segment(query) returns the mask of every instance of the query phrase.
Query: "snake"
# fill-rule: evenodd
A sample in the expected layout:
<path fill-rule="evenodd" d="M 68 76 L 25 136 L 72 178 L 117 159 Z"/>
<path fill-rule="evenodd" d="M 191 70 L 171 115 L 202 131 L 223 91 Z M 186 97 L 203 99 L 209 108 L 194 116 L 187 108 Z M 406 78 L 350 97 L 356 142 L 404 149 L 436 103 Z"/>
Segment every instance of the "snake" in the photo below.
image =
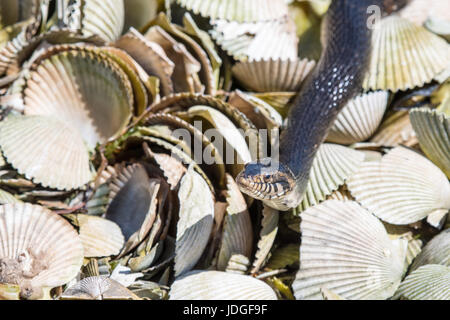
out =
<path fill-rule="evenodd" d="M 388 15 L 404 7 L 409 0 L 332 0 L 322 25 L 321 36 L 323 51 L 315 68 L 306 78 L 289 110 L 285 125 L 280 134 L 277 154 L 248 163 L 244 166 L 243 171 L 237 175 L 236 181 L 242 192 L 280 211 L 285 211 L 299 206 L 306 191 L 313 162 L 320 146 L 324 142 L 338 115 L 351 99 L 362 91 L 362 84 L 369 65 L 372 49 L 372 28 L 369 23 L 371 6 L 377 6 L 382 16 Z"/>

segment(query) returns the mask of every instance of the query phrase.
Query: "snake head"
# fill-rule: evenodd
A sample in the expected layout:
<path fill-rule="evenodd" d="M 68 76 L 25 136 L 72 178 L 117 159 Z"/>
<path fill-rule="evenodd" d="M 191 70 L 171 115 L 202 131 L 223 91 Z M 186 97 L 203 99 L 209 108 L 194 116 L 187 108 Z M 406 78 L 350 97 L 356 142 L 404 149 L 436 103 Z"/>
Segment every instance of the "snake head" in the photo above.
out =
<path fill-rule="evenodd" d="M 289 199 L 293 197 L 297 199 L 299 195 L 295 196 L 296 184 L 296 180 L 291 170 L 286 166 L 270 158 L 264 158 L 264 159 L 246 164 L 243 171 L 237 176 L 236 181 L 242 192 L 258 200 L 263 201 L 270 206 L 279 210 L 285 210 L 294 207 L 298 204 L 299 200 L 294 203 Z"/>

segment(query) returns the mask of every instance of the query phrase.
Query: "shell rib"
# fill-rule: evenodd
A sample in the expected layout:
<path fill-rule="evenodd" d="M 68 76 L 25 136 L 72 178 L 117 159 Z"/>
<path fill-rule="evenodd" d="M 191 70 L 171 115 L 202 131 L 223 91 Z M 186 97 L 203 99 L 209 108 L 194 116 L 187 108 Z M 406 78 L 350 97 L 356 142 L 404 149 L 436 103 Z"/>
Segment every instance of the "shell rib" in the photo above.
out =
<path fill-rule="evenodd" d="M 447 229 L 436 236 L 422 249 L 421 253 L 417 256 L 412 265 L 410 271 L 413 271 L 424 265 L 431 264 L 437 264 L 441 265 L 450 266 L 450 229 Z"/>

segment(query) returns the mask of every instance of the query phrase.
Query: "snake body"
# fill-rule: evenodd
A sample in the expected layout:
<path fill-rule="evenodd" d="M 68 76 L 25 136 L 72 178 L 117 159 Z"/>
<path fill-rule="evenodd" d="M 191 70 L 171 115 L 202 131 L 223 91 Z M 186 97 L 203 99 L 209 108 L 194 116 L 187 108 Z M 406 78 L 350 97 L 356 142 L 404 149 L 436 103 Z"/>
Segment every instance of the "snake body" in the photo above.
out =
<path fill-rule="evenodd" d="M 279 157 L 267 158 L 247 164 L 244 170 L 237 178 L 237 182 L 243 192 L 255 198 L 263 201 L 268 205 L 279 210 L 287 210 L 298 206 L 301 202 L 306 189 L 313 161 L 320 146 L 324 141 L 339 113 L 347 103 L 361 91 L 363 78 L 368 67 L 371 53 L 371 28 L 368 24 L 370 16 L 369 6 L 377 5 L 381 12 L 390 13 L 398 3 L 394 0 L 333 0 L 327 13 L 322 29 L 323 52 L 317 66 L 305 81 L 290 109 L 286 127 L 280 136 L 279 151 Z"/>

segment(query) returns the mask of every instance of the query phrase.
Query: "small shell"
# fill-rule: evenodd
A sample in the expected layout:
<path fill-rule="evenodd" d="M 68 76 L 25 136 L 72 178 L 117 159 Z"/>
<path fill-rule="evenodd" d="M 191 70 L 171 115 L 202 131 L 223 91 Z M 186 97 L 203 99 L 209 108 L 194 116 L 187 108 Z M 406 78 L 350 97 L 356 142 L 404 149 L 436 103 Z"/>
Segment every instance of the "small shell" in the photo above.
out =
<path fill-rule="evenodd" d="M 380 163 L 372 162 L 364 164 L 361 168 L 348 182 L 348 187 L 354 197 L 379 218 L 391 224 L 407 225 L 419 221 L 436 211 L 446 210 L 450 209 L 450 184 L 446 176 L 433 164 L 426 158 L 411 150 L 404 147 L 397 147 L 384 156 Z"/>
<path fill-rule="evenodd" d="M 436 110 L 431 110 L 427 108 L 419 108 L 410 111 L 410 120 L 419 141 L 420 147 L 430 160 L 434 162 L 437 166 L 443 170 L 450 179 L 450 116 Z"/>
<path fill-rule="evenodd" d="M 176 3 L 184 8 L 211 20 L 222 19 L 230 21 L 245 22 L 254 22 L 278 19 L 288 14 L 288 8 L 286 2 L 283 0 L 246 0 L 244 4 L 241 0 L 177 0 Z"/>
<path fill-rule="evenodd" d="M 185 175 L 181 182 L 178 194 L 180 206 L 179 219 L 177 226 L 176 246 L 175 267 L 175 275 L 178 276 L 191 270 L 199 260 L 208 242 L 211 233 L 214 220 L 214 197 L 204 179 L 191 168 Z M 203 197 L 196 197 L 199 193 Z"/>
<path fill-rule="evenodd" d="M 171 300 L 277 300 L 276 294 L 268 284 L 249 276 L 216 271 L 193 271 L 175 280 L 171 288 L 169 295 Z"/>
<path fill-rule="evenodd" d="M 62 190 L 70 190 L 79 188 L 88 183 L 93 176 L 90 170 L 89 153 L 79 133 L 65 123 L 50 116 L 21 116 L 12 117 L 0 122 L 0 147 L 8 162 L 16 169 L 27 178 L 46 187 Z"/>
<path fill-rule="evenodd" d="M 66 290 L 61 297 L 62 300 L 141 300 L 136 295 L 116 281 L 105 276 L 97 276 L 93 277 L 89 277 L 82 280 Z"/>
<path fill-rule="evenodd" d="M 382 121 L 388 102 L 388 92 L 384 91 L 380 91 L 362 95 L 357 97 L 348 103 L 346 107 L 342 110 L 330 131 L 326 141 L 347 145 L 365 141 L 373 135 Z"/>
<path fill-rule="evenodd" d="M 411 267 L 410 272 L 415 270 L 424 265 L 431 264 L 437 264 L 441 265 L 450 266 L 450 229 L 447 229 L 434 237 L 422 250 L 422 251 L 417 257 Z"/>
<path fill-rule="evenodd" d="M 296 59 L 280 60 L 269 59 L 267 60 L 253 60 L 245 62 L 240 62 L 233 66 L 232 70 L 233 74 L 237 79 L 246 89 L 258 92 L 274 92 L 291 91 L 296 92 L 300 87 L 302 82 L 313 69 L 316 66 L 314 61 Z"/>
<path fill-rule="evenodd" d="M 0 260 L 8 265 L 12 262 L 13 273 L 0 280 L 1 283 L 19 284 L 22 288 L 22 296 L 29 298 L 39 298 L 39 289 L 63 285 L 75 278 L 83 263 L 83 247 L 78 235 L 74 228 L 64 219 L 48 210 L 36 205 L 24 204 L 7 204 L 0 207 L 0 236 L 2 240 L 0 244 Z M 0 278 L 5 275 L 1 273 Z M 27 292 L 28 288 L 32 290 Z"/>
<path fill-rule="evenodd" d="M 334 144 L 323 144 L 320 147 L 312 166 L 309 180 L 304 198 L 302 202 L 298 208 L 294 209 L 294 213 L 298 213 L 325 200 L 327 196 L 331 195 L 335 191 L 346 182 L 345 181 L 349 178 L 358 170 L 363 163 L 365 157 L 364 153 L 354 150 L 350 148 Z"/>
<path fill-rule="evenodd" d="M 387 299 L 395 293 L 402 278 L 403 274 L 406 250 L 406 241 L 391 241 L 380 221 L 355 202 L 342 202 L 334 200 L 329 200 L 321 204 L 310 208 L 301 214 L 302 220 L 301 225 L 302 239 L 300 247 L 300 269 L 293 284 L 294 293 L 297 299 L 322 299 L 320 289 L 324 287 L 347 299 Z"/>
<path fill-rule="evenodd" d="M 433 34 L 425 29 L 397 16 L 391 16 L 383 19 L 376 25 L 373 34 L 373 53 L 371 59 L 369 70 L 366 76 L 363 86 L 366 90 L 389 90 L 394 92 L 420 87 L 432 81 L 434 77 L 444 70 L 448 65 L 450 57 L 450 45 L 443 39 Z"/>
<path fill-rule="evenodd" d="M 432 264 L 423 266 L 409 274 L 401 284 L 397 293 L 396 292 L 396 297 L 411 300 L 450 300 L 450 267 L 441 265 L 430 265 Z"/>
<path fill-rule="evenodd" d="M 252 224 L 246 202 L 235 181 L 230 175 L 227 175 L 228 188 L 227 201 L 228 206 L 223 226 L 223 233 L 221 239 L 221 246 L 219 250 L 217 269 L 222 271 L 225 270 L 231 257 L 236 254 L 245 256 L 248 260 L 252 254 L 253 238 L 253 233 Z"/>

